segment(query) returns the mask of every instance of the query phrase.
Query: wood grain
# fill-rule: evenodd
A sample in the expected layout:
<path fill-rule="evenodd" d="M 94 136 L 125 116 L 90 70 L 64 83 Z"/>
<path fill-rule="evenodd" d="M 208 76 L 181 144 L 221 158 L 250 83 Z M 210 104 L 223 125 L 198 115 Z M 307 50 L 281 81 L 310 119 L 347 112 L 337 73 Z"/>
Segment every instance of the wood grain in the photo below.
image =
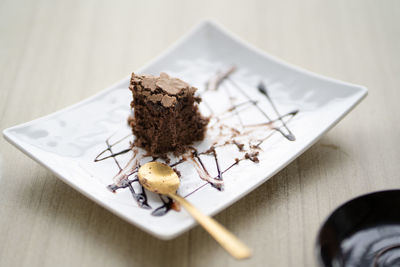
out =
<path fill-rule="evenodd" d="M 318 228 L 329 213 L 341 203 L 360 194 L 377 190 L 400 187 L 400 151 L 398 141 L 400 134 L 399 100 L 400 96 L 400 2 L 395 0 L 275 1 L 250 0 L 246 1 L 181 1 L 177 0 L 129 1 L 102 1 L 0 0 L 0 129 L 31 120 L 72 104 L 99 91 L 138 68 L 158 54 L 204 17 L 213 18 L 258 47 L 289 62 L 328 76 L 368 86 L 370 96 L 315 145 L 281 172 L 239 202 L 217 215 L 216 219 L 228 228 L 253 249 L 255 255 L 246 262 L 235 262 L 199 226 L 171 241 L 159 241 L 108 212 L 60 181 L 56 177 L 7 143 L 4 139 L 0 140 L 0 266 L 315 266 L 314 244 Z"/>

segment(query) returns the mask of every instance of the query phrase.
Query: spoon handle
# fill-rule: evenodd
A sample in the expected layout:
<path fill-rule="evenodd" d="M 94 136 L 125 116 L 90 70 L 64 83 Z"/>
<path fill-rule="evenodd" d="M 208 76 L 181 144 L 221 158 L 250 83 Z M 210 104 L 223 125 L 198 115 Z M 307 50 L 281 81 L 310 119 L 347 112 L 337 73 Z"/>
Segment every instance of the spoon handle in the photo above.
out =
<path fill-rule="evenodd" d="M 178 195 L 174 193 L 170 193 L 169 196 L 181 204 L 198 222 L 205 230 L 209 232 L 220 245 L 236 259 L 243 259 L 247 258 L 251 256 L 251 250 L 235 236 L 230 232 L 226 228 L 210 217 L 202 213 L 185 199 Z"/>

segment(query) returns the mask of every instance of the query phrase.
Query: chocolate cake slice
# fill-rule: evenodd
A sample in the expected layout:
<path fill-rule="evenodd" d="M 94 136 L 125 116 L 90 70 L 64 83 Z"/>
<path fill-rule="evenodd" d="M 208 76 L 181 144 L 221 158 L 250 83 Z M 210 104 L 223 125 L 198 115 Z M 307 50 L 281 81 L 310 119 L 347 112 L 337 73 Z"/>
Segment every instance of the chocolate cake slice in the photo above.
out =
<path fill-rule="evenodd" d="M 207 118 L 202 117 L 198 109 L 198 104 L 202 99 L 194 96 L 196 88 L 179 79 L 170 77 L 165 73 L 161 73 L 159 77 L 148 75 L 137 75 L 132 73 L 130 87 L 133 97 L 131 104 L 134 113 L 133 118 L 129 118 L 129 123 L 136 138 L 135 145 L 144 148 L 153 156 L 162 155 L 168 152 L 173 152 L 178 155 L 184 152 L 189 145 L 204 138 L 208 122 Z"/>

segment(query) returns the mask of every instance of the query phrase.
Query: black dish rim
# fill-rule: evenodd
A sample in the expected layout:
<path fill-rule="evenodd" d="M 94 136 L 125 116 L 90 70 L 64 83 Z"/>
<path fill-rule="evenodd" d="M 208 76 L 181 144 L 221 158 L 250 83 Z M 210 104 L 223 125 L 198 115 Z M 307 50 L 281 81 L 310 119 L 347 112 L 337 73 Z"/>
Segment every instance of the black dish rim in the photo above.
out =
<path fill-rule="evenodd" d="M 317 234 L 314 247 L 314 253 L 316 257 L 317 261 L 317 264 L 322 267 L 329 267 L 324 262 L 322 258 L 322 256 L 321 249 L 322 249 L 320 240 L 321 238 L 321 234 L 323 230 L 326 226 L 330 219 L 342 209 L 349 204 L 360 199 L 364 198 L 368 198 L 375 195 L 391 193 L 399 193 L 400 195 L 400 189 L 387 189 L 385 190 L 375 191 L 356 196 L 346 201 L 333 210 L 327 217 L 323 222 L 320 227 Z"/>

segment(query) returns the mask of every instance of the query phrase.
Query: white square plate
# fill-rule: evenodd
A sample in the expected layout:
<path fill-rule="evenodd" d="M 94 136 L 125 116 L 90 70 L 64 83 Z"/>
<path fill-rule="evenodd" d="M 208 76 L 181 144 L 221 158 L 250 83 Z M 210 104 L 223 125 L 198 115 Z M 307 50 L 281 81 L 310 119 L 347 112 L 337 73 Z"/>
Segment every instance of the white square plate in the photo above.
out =
<path fill-rule="evenodd" d="M 296 137 L 296 141 L 288 141 L 277 129 L 285 130 L 280 120 L 255 130 L 250 135 L 259 140 L 270 137 L 261 144 L 258 157 L 259 164 L 245 159 L 224 173 L 224 190 L 220 191 L 200 178 L 193 165 L 186 162 L 176 167 L 182 174 L 182 183 L 178 193 L 184 196 L 191 202 L 206 214 L 213 215 L 235 202 L 271 177 L 306 150 L 366 96 L 367 88 L 327 78 L 298 68 L 272 57 L 244 42 L 213 22 L 207 21 L 201 23 L 168 50 L 137 73 L 158 74 L 163 71 L 180 78 L 197 87 L 203 98 L 200 109 L 204 114 L 210 114 L 210 107 L 219 117 L 232 103 L 241 105 L 231 113 L 230 123 L 241 132 L 240 120 L 252 125 L 266 119 L 259 116 L 264 111 L 273 121 L 279 117 L 267 97 L 256 89 L 261 80 L 266 86 L 269 95 L 281 115 L 296 110 L 300 111 L 294 116 L 285 117 L 288 127 Z M 147 192 L 148 203 L 152 208 L 147 210 L 139 206 L 130 189 L 140 194 L 140 185 L 132 182 L 132 188 L 122 188 L 113 193 L 106 187 L 116 181 L 115 176 L 119 170 L 115 158 L 123 168 L 133 156 L 132 151 L 97 162 L 93 161 L 99 153 L 107 149 L 106 140 L 112 144 L 130 133 L 126 120 L 130 113 L 131 94 L 128 89 L 129 81 L 128 77 L 90 98 L 50 115 L 4 130 L 3 134 L 7 140 L 29 156 L 53 172 L 62 180 L 107 209 L 142 229 L 162 239 L 170 239 L 189 229 L 196 223 L 184 210 L 177 212 L 172 210 L 162 216 L 155 216 L 151 213 L 163 204 L 158 195 Z M 216 72 L 234 64 L 238 69 L 215 91 L 205 91 L 206 83 Z M 244 155 L 236 146 L 227 146 L 217 150 L 220 169 L 226 169 L 235 159 Z M 128 148 L 134 136 L 129 136 L 111 147 L 115 153 Z M 202 158 L 212 177 L 217 173 L 213 157 L 206 156 Z M 214 141 L 211 130 L 205 141 L 196 144 L 197 148 L 205 147 Z M 256 101 L 258 106 L 251 104 L 246 97 Z M 107 150 L 100 157 L 109 155 Z M 129 178 L 134 179 L 135 173 Z"/>

